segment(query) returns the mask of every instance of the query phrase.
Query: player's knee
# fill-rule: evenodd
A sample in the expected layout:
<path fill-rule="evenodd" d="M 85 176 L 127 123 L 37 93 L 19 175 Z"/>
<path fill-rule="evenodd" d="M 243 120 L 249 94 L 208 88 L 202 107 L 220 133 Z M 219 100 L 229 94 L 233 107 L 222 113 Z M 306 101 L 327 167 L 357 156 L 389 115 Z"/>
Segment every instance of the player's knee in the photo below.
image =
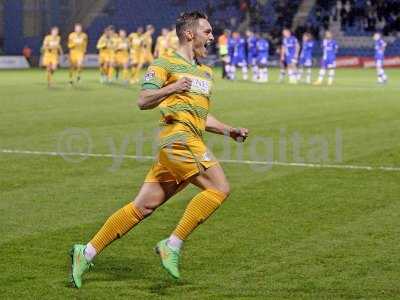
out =
<path fill-rule="evenodd" d="M 145 204 L 147 203 L 141 203 L 143 202 L 134 200 L 133 202 L 136 208 L 140 211 L 144 218 L 148 217 L 149 216 L 154 212 L 157 207 L 155 207 L 151 205 Z"/>
<path fill-rule="evenodd" d="M 156 209 L 156 207 L 148 206 L 144 205 L 142 208 L 143 213 L 144 217 L 150 216 Z"/>
<path fill-rule="evenodd" d="M 226 195 L 226 199 L 230 194 L 230 186 L 228 182 L 224 182 L 220 184 L 216 187 L 217 190 L 225 195 Z"/>

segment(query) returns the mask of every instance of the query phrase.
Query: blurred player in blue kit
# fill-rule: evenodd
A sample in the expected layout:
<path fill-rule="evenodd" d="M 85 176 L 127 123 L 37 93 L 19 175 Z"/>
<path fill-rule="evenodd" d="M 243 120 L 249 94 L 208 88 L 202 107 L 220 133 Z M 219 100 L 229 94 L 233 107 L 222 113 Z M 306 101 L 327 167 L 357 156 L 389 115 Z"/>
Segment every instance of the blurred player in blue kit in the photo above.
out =
<path fill-rule="evenodd" d="M 291 31 L 286 28 L 282 31 L 283 37 L 281 56 L 281 61 L 284 61 L 287 67 L 288 76 L 289 80 L 289 83 L 296 84 L 297 82 L 297 66 L 298 58 L 300 47 L 298 41 L 296 37 L 292 35 Z"/>
<path fill-rule="evenodd" d="M 233 32 L 231 37 L 229 38 L 228 43 L 229 66 L 228 69 L 228 77 L 231 81 L 236 79 L 236 67 L 240 67 L 242 70 L 242 76 L 243 80 L 248 80 L 248 72 L 246 56 L 246 42 L 245 38 L 241 37 L 238 32 Z"/>
<path fill-rule="evenodd" d="M 246 31 L 247 41 L 247 56 L 248 66 L 252 68 L 252 79 L 253 81 L 257 81 L 259 77 L 258 62 L 258 57 L 257 42 L 258 40 L 256 36 L 253 31 L 249 30 Z"/>
<path fill-rule="evenodd" d="M 318 80 L 313 84 L 317 85 L 321 85 L 323 81 L 325 75 L 328 70 L 328 85 L 332 85 L 334 80 L 335 75 L 336 61 L 336 54 L 338 50 L 338 46 L 336 40 L 334 40 L 330 31 L 326 31 L 322 46 L 323 48 L 323 55 L 321 63 L 321 67 Z"/>
<path fill-rule="evenodd" d="M 257 40 L 256 44 L 257 54 L 257 60 L 258 72 L 257 81 L 260 82 L 268 82 L 268 66 L 269 48 L 269 44 L 268 40 L 258 34 L 257 35 Z"/>
<path fill-rule="evenodd" d="M 298 81 L 300 82 L 304 73 L 304 69 L 306 71 L 306 75 L 305 82 L 308 84 L 312 83 L 311 82 L 312 68 L 312 57 L 314 45 L 314 41 L 313 41 L 310 33 L 304 33 L 303 35 L 301 51 L 299 60 Z"/>
<path fill-rule="evenodd" d="M 386 46 L 386 42 L 383 39 L 380 33 L 375 33 L 373 37 L 375 43 L 374 47 L 375 51 L 375 62 L 377 73 L 377 80 L 379 84 L 383 84 L 387 82 L 387 76 L 383 68 L 384 64 L 384 54 Z"/>

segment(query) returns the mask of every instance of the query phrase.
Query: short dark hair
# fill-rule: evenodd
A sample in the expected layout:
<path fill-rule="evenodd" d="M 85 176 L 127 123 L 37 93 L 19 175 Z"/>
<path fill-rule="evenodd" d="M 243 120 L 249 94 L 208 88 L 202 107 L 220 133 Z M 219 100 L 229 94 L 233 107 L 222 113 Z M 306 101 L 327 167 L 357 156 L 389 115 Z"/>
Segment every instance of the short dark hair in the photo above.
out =
<path fill-rule="evenodd" d="M 203 13 L 198 11 L 193 11 L 191 12 L 186 12 L 181 14 L 176 21 L 176 33 L 180 41 L 181 39 L 182 41 L 184 31 L 188 29 L 193 27 L 197 23 L 199 19 L 208 19 L 206 14 Z"/>

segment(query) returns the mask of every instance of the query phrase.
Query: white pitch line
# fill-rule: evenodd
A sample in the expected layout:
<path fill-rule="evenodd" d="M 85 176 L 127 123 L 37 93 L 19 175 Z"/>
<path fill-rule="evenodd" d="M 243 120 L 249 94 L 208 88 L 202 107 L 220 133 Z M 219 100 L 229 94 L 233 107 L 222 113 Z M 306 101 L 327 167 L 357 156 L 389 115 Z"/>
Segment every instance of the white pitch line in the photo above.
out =
<path fill-rule="evenodd" d="M 303 163 L 271 161 L 272 162 L 265 161 L 237 160 L 221 159 L 220 162 L 227 163 L 237 164 L 258 165 L 272 165 L 293 167 L 314 168 L 323 168 L 356 170 L 377 171 L 383 171 L 400 172 L 400 167 L 394 166 L 373 166 L 357 165 L 323 164 Z M 94 157 L 109 158 L 120 158 L 150 160 L 154 160 L 154 156 L 126 155 L 100 154 L 102 153 L 77 153 L 73 152 L 69 153 L 58 152 L 42 151 L 21 150 L 9 149 L 0 149 L 0 153 L 7 154 L 24 154 L 31 155 L 54 156 L 62 156 L 60 157 L 69 156 Z"/>

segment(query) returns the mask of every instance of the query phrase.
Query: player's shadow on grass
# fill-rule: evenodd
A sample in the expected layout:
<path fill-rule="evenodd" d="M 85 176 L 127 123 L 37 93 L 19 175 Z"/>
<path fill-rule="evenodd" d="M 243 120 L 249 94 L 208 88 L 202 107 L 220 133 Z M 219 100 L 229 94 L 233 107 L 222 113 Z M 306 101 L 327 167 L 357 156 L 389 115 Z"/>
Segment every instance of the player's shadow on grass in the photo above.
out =
<path fill-rule="evenodd" d="M 94 282 L 127 281 L 138 281 L 147 280 L 153 283 L 149 288 L 149 292 L 153 294 L 162 295 L 170 294 L 169 289 L 173 289 L 178 287 L 187 285 L 189 282 L 182 280 L 176 280 L 170 277 L 162 268 L 159 263 L 154 264 L 154 260 L 147 259 L 133 259 L 125 257 L 111 257 L 113 258 L 102 259 L 93 269 L 90 275 L 85 277 L 85 283 Z"/>
<path fill-rule="evenodd" d="M 53 83 L 50 87 L 46 84 L 48 83 L 38 82 L 33 83 L 38 86 L 44 87 L 43 88 L 44 90 L 57 92 L 60 91 L 65 91 L 69 87 L 67 83 L 64 84 L 63 82 Z"/>
<path fill-rule="evenodd" d="M 73 90 L 80 91 L 84 92 L 93 91 L 94 89 L 84 85 L 75 84 L 75 85 L 69 87 Z"/>
<path fill-rule="evenodd" d="M 164 278 L 163 279 L 157 278 L 159 279 L 154 279 L 155 283 L 150 286 L 149 291 L 150 293 L 155 294 L 159 296 L 165 296 L 169 294 L 171 294 L 171 292 L 169 292 L 169 289 L 174 289 L 178 287 L 184 286 L 188 284 L 188 282 L 183 280 L 176 280 L 172 278 L 166 278 L 164 277 L 168 275 L 163 276 L 159 276 Z"/>
<path fill-rule="evenodd" d="M 127 90 L 133 89 L 134 86 L 132 85 L 120 82 L 110 82 L 112 83 L 108 83 L 103 86 L 106 86 L 111 87 L 111 88 Z"/>
<path fill-rule="evenodd" d="M 92 281 L 114 281 L 129 280 L 142 279 L 149 274 L 147 274 L 149 267 L 147 261 L 141 261 L 138 259 L 132 259 L 124 257 L 118 258 L 113 257 L 108 259 L 99 261 L 93 269 L 93 273 L 105 275 L 103 279 L 96 278 Z M 90 281 L 89 276 L 87 281 Z"/>

